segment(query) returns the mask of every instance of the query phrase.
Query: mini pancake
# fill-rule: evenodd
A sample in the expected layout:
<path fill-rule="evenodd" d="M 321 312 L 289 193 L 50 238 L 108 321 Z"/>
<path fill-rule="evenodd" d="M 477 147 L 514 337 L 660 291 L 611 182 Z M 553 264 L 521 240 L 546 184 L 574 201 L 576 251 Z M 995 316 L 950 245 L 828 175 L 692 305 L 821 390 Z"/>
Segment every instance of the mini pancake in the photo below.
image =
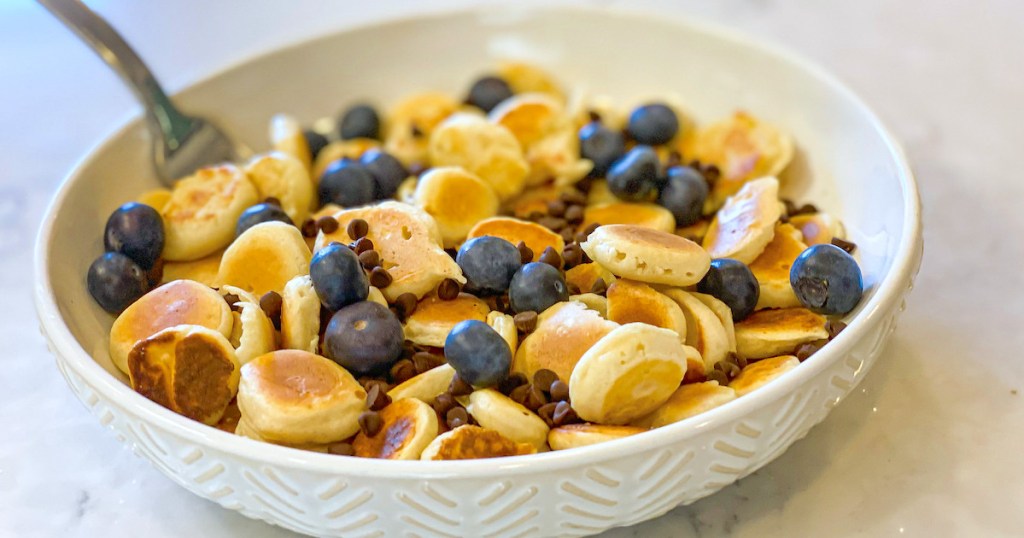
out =
<path fill-rule="evenodd" d="M 664 404 L 653 412 L 635 421 L 633 425 L 653 428 L 657 428 L 695 416 L 733 400 L 737 397 L 736 391 L 727 386 L 720 386 L 716 380 L 698 383 L 684 384 L 675 391 Z"/>
<path fill-rule="evenodd" d="M 615 425 L 627 424 L 653 411 L 664 403 L 683 381 L 687 366 L 687 354 L 676 332 L 642 323 L 631 323 L 616 328 L 602 338 L 583 354 L 569 378 L 570 398 L 574 409 L 580 418 L 592 422 Z"/>
<path fill-rule="evenodd" d="M 224 251 L 218 251 L 207 256 L 194 261 L 174 262 L 165 262 L 163 268 L 162 283 L 165 284 L 177 280 L 190 280 L 198 282 L 206 286 L 213 287 L 218 285 L 217 276 Z"/>
<path fill-rule="evenodd" d="M 244 210 L 258 202 L 258 191 L 244 173 L 234 165 L 225 164 L 219 166 L 200 169 L 190 176 L 179 180 L 174 184 L 171 197 L 161 210 L 165 232 L 165 246 L 162 254 L 166 261 L 190 261 L 205 257 L 227 246 L 234 239 L 237 220 Z"/>
<path fill-rule="evenodd" d="M 782 215 L 778 196 L 779 182 L 773 177 L 765 177 L 747 182 L 738 193 L 728 199 L 715 216 L 703 240 L 703 246 L 712 258 L 733 258 L 747 264 L 752 263 L 764 250 L 774 237 L 776 224 Z"/>
<path fill-rule="evenodd" d="M 137 202 L 150 206 L 160 212 L 164 206 L 171 198 L 171 191 L 167 189 L 162 188 L 145 192 L 137 198 Z"/>
<path fill-rule="evenodd" d="M 790 224 L 781 224 L 776 227 L 774 237 L 761 254 L 749 267 L 761 287 L 756 309 L 797 307 L 801 305 L 790 283 L 790 270 L 796 259 L 807 247 L 802 241 L 802 234 Z"/>
<path fill-rule="evenodd" d="M 736 347 L 735 328 L 731 309 L 722 301 L 711 295 L 695 292 L 687 292 L 692 296 L 696 298 L 711 310 L 716 316 L 722 324 L 726 332 L 727 338 L 729 345 L 729 351 L 736 352 Z"/>
<path fill-rule="evenodd" d="M 522 192 L 529 167 L 523 156 L 522 148 L 508 129 L 475 116 L 463 114 L 456 114 L 447 119 L 433 131 L 430 137 L 429 153 L 430 161 L 434 166 L 459 166 L 474 174 L 493 188 L 500 200 L 509 200 Z"/>
<path fill-rule="evenodd" d="M 745 395 L 763 386 L 772 380 L 799 366 L 799 361 L 795 356 L 787 355 L 760 360 L 749 364 L 741 371 L 739 375 L 730 382 L 729 387 L 735 390 L 737 397 Z"/>
<path fill-rule="evenodd" d="M 275 198 L 279 201 L 282 209 L 294 223 L 301 224 L 309 214 L 314 201 L 315 193 L 308 169 L 300 160 L 293 156 L 282 152 L 273 152 L 256 156 L 247 163 L 244 170 L 247 176 L 257 188 L 260 199 Z"/>
<path fill-rule="evenodd" d="M 469 396 L 469 403 L 466 408 L 475 420 L 484 428 L 496 431 L 514 442 L 531 444 L 539 451 L 545 450 L 549 427 L 539 416 L 515 401 L 494 389 L 481 389 L 473 391 Z"/>
<path fill-rule="evenodd" d="M 164 329 L 180 325 L 198 325 L 212 329 L 225 337 L 230 336 L 234 322 L 230 307 L 215 290 L 197 282 L 186 280 L 178 280 L 163 285 L 149 292 L 125 309 L 112 324 L 109 341 L 109 349 L 112 362 L 123 372 L 128 373 L 127 359 L 130 351 L 137 342 L 153 335 Z"/>
<path fill-rule="evenodd" d="M 738 353 L 749 359 L 759 359 L 793 352 L 798 345 L 828 338 L 828 333 L 825 328 L 826 318 L 805 308 L 788 308 L 757 311 L 735 326 Z"/>
<path fill-rule="evenodd" d="M 583 292 L 587 292 L 592 289 L 598 279 L 603 280 L 606 286 L 615 281 L 615 277 L 611 272 L 595 262 L 591 262 L 578 265 L 564 272 L 567 285 L 573 285 Z"/>
<path fill-rule="evenodd" d="M 638 203 L 617 201 L 613 202 L 587 206 L 584 211 L 584 218 L 581 229 L 595 223 L 602 225 L 619 224 L 634 225 L 673 234 L 676 228 L 674 215 L 665 208 L 656 204 L 648 203 Z"/>
<path fill-rule="evenodd" d="M 707 306 L 692 294 L 680 289 L 666 289 L 662 292 L 675 302 L 683 311 L 687 324 L 685 344 L 695 348 L 704 364 L 696 365 L 692 357 L 688 364 L 692 367 L 698 367 L 701 374 L 710 372 L 716 363 L 726 359 L 732 346 L 726 330 L 719 317 Z M 689 376 L 688 380 L 692 379 L 697 375 L 694 373 Z"/>
<path fill-rule="evenodd" d="M 551 429 L 548 435 L 548 442 L 552 450 L 563 450 L 581 447 L 627 437 L 648 431 L 647 428 L 631 426 L 617 425 L 585 424 L 570 424 Z"/>
<path fill-rule="evenodd" d="M 586 176 L 593 167 L 593 163 L 580 157 L 579 139 L 576 130 L 570 128 L 566 117 L 566 128 L 551 133 L 530 145 L 525 152 L 525 156 L 529 169 L 526 179 L 527 186 L 540 185 L 553 178 L 557 185 L 571 187 Z"/>
<path fill-rule="evenodd" d="M 497 69 L 497 75 L 508 83 L 515 94 L 531 93 L 541 93 L 550 95 L 560 101 L 565 101 L 564 93 L 549 73 L 534 65 L 521 62 L 508 61 L 500 63 Z"/>
<path fill-rule="evenodd" d="M 466 424 L 438 436 L 422 451 L 420 460 L 454 460 L 475 459 L 524 455 L 536 453 L 536 447 L 527 443 L 517 443 L 505 437 L 498 432 L 473 425 Z"/>
<path fill-rule="evenodd" d="M 338 140 L 331 142 L 322 149 L 317 156 L 311 172 L 312 183 L 317 185 L 330 164 L 342 159 L 359 160 L 368 150 L 379 148 L 381 143 L 377 140 L 366 138 L 355 138 L 347 140 Z"/>
<path fill-rule="evenodd" d="M 814 214 L 799 215 L 791 217 L 789 223 L 801 232 L 803 238 L 803 242 L 809 246 L 817 244 L 826 244 L 830 243 L 834 237 L 845 238 L 845 231 L 841 221 L 826 213 L 816 213 Z"/>
<path fill-rule="evenodd" d="M 555 304 L 539 315 L 535 330 L 523 339 L 514 357 L 512 371 L 523 373 L 531 380 L 537 370 L 546 368 L 555 372 L 563 380 L 569 379 L 577 363 L 587 350 L 604 336 L 620 325 L 605 319 L 596 312 L 587 308 L 581 303 L 568 301 Z"/>
<path fill-rule="evenodd" d="M 356 456 L 370 458 L 400 460 L 414 460 L 419 458 L 425 447 L 437 437 L 439 424 L 437 415 L 431 406 L 417 399 L 402 399 L 392 403 L 379 412 L 382 423 L 380 430 L 374 436 L 369 436 L 362 432 L 357 434 L 352 444 Z"/>
<path fill-rule="evenodd" d="M 328 444 L 293 444 L 271 440 L 263 437 L 257 432 L 242 418 L 240 418 L 233 433 L 237 435 L 261 442 L 302 450 L 321 453 L 328 453 Z"/>
<path fill-rule="evenodd" d="M 280 350 L 256 358 L 242 367 L 237 401 L 243 418 L 261 437 L 277 442 L 292 444 L 324 444 L 348 438 L 359 430 L 358 417 L 366 408 L 366 392 L 345 369 L 325 357 L 299 350 Z"/>
<path fill-rule="evenodd" d="M 334 241 L 346 244 L 352 242 L 346 229 L 349 222 L 357 218 L 364 220 L 368 223 L 368 238 L 372 241 L 381 258 L 383 267 L 387 269 L 393 280 L 391 284 L 381 290 L 388 301 L 393 302 L 403 293 L 412 293 L 420 298 L 433 291 L 444 278 L 451 278 L 461 283 L 466 283 L 456 262 L 442 249 L 440 233 L 433 218 L 418 208 L 395 201 L 386 201 L 373 206 L 345 210 L 334 215 L 339 223 L 338 229 L 330 234 L 319 233 L 315 248 L 319 249 Z"/>
<path fill-rule="evenodd" d="M 394 402 L 406 398 L 415 398 L 431 405 L 441 393 L 446 392 L 455 374 L 454 368 L 446 363 L 419 374 L 392 388 L 387 394 Z"/>
<path fill-rule="evenodd" d="M 384 147 L 387 152 L 395 157 L 406 166 L 429 162 L 429 153 L 428 148 L 430 135 L 441 122 L 459 109 L 459 104 L 449 96 L 439 92 L 425 92 L 408 97 L 393 107 L 387 115 L 384 127 Z"/>
<path fill-rule="evenodd" d="M 419 178 L 413 197 L 414 204 L 433 217 L 440 231 L 445 248 L 454 248 L 464 240 L 476 224 L 497 214 L 499 202 L 494 189 L 475 175 L 459 167 L 439 167 L 432 169 Z"/>
<path fill-rule="evenodd" d="M 233 327 L 229 340 L 235 349 L 236 356 L 240 364 L 244 364 L 257 357 L 275 350 L 276 346 L 276 336 L 273 324 L 257 302 L 239 301 L 237 305 L 241 311 L 233 311 L 232 315 L 234 320 Z"/>
<path fill-rule="evenodd" d="M 468 233 L 467 239 L 484 236 L 492 236 L 504 239 L 515 245 L 521 240 L 535 253 L 531 261 L 537 261 L 545 249 L 549 247 L 560 253 L 566 244 L 560 235 L 555 233 L 547 228 L 536 223 L 509 217 L 492 217 L 478 222 Z"/>
<path fill-rule="evenodd" d="M 526 219 L 535 213 L 547 213 L 548 203 L 557 199 L 569 189 L 552 183 L 526 189 L 519 194 L 503 203 L 503 213 L 507 213 L 519 219 Z"/>
<path fill-rule="evenodd" d="M 311 169 L 312 155 L 300 123 L 292 116 L 285 114 L 276 114 L 271 118 L 269 126 L 269 137 L 274 150 L 290 155 L 299 161 L 307 172 Z"/>
<path fill-rule="evenodd" d="M 613 194 L 607 184 L 606 180 L 601 179 L 599 180 L 594 180 L 587 194 L 587 206 L 598 206 L 606 204 L 625 203 Z"/>
<path fill-rule="evenodd" d="M 710 226 L 710 220 L 703 220 L 703 219 L 689 226 L 676 228 L 675 233 L 680 236 L 686 238 L 699 244 L 702 242 Z"/>
<path fill-rule="evenodd" d="M 643 283 L 625 279 L 618 279 L 607 288 L 607 319 L 622 324 L 637 322 L 644 323 L 674 331 L 683 342 L 686 338 L 687 323 L 682 310 L 673 300 Z"/>
<path fill-rule="evenodd" d="M 569 128 L 570 122 L 565 112 L 564 107 L 557 99 L 543 93 L 519 93 L 503 101 L 488 114 L 488 119 L 492 122 L 505 128 L 510 132 L 524 149 L 528 149 L 532 145 L 554 132 Z"/>
<path fill-rule="evenodd" d="M 219 332 L 197 325 L 178 325 L 163 330 L 135 344 L 128 355 L 127 362 L 130 385 L 137 392 L 149 399 L 175 412 L 208 425 L 216 425 L 236 393 L 239 385 L 239 364 L 230 342 Z"/>
<path fill-rule="evenodd" d="M 261 296 L 269 291 L 282 292 L 286 283 L 295 277 L 308 274 L 311 254 L 300 232 L 296 227 L 280 222 L 265 222 L 251 227 L 240 235 L 224 253 L 218 274 L 218 281 L 222 284 L 229 284 Z"/>
<path fill-rule="evenodd" d="M 603 225 L 596 229 L 580 247 L 596 262 L 618 276 L 643 282 L 679 286 L 689 286 L 698 283 L 710 268 L 710 257 L 700 246 L 684 238 L 668 233 L 633 225 Z"/>
<path fill-rule="evenodd" d="M 586 294 L 571 295 L 568 299 L 572 302 L 577 302 L 584 305 L 587 309 L 595 311 L 602 317 L 608 320 L 608 300 L 606 297 L 592 293 L 584 293 Z"/>
<path fill-rule="evenodd" d="M 460 293 L 458 297 L 453 300 L 447 301 L 439 299 L 436 295 L 429 296 L 420 301 L 415 310 L 406 320 L 404 326 L 405 338 L 417 344 L 435 347 L 443 347 L 446 339 L 452 328 L 460 322 L 466 320 L 486 321 L 490 309 L 484 301 L 467 293 Z"/>
<path fill-rule="evenodd" d="M 730 196 L 738 191 L 747 181 L 764 176 L 776 176 L 782 172 L 792 159 L 794 152 L 793 140 L 786 134 L 774 127 L 761 121 L 747 113 L 740 111 L 731 117 L 698 130 L 693 136 L 686 137 L 682 144 L 682 154 L 706 164 L 713 164 L 722 172 L 710 195 L 708 204 L 711 209 L 717 208 Z"/>
<path fill-rule="evenodd" d="M 492 311 L 487 314 L 486 323 L 500 335 L 508 344 L 513 356 L 519 345 L 518 331 L 516 327 L 512 316 L 498 311 Z"/>

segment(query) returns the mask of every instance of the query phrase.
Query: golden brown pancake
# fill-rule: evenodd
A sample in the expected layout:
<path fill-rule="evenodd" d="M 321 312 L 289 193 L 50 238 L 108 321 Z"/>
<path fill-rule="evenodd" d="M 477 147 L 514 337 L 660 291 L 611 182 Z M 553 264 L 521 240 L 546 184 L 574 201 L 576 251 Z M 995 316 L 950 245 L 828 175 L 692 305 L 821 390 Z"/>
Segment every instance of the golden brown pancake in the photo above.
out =
<path fill-rule="evenodd" d="M 549 247 L 560 253 L 566 244 L 560 235 L 553 232 L 547 228 L 536 223 L 509 217 L 495 217 L 479 221 L 468 233 L 467 240 L 483 236 L 492 236 L 502 238 L 516 246 L 521 240 L 535 253 L 531 261 L 537 261 L 544 250 Z"/>
<path fill-rule="evenodd" d="M 671 299 L 643 283 L 625 279 L 618 279 L 611 284 L 607 290 L 607 316 L 609 320 L 622 324 L 636 322 L 645 323 L 659 327 L 669 329 L 677 333 L 685 341 L 687 328 L 686 320 L 680 307 Z"/>
<path fill-rule="evenodd" d="M 737 352 L 748 359 L 756 359 L 792 353 L 799 344 L 828 338 L 828 333 L 825 328 L 826 318 L 805 308 L 788 308 L 757 311 L 735 325 Z"/>
<path fill-rule="evenodd" d="M 790 269 L 795 260 L 807 247 L 801 240 L 801 233 L 789 224 L 779 224 L 776 228 L 774 237 L 761 254 L 749 267 L 760 285 L 760 294 L 756 309 L 771 308 L 783 308 L 801 306 L 795 294 L 790 283 Z"/>
<path fill-rule="evenodd" d="M 474 459 L 523 455 L 536 453 L 536 449 L 528 443 L 517 443 L 505 437 L 498 432 L 467 424 L 439 436 L 422 452 L 421 459 L 426 460 L 455 460 Z"/>
<path fill-rule="evenodd" d="M 584 218 L 581 229 L 593 224 L 605 225 L 618 224 L 634 225 L 670 233 L 675 231 L 675 220 L 671 212 L 659 205 L 650 203 L 635 203 L 621 201 L 588 206 L 584 212 Z"/>
<path fill-rule="evenodd" d="M 438 347 L 443 347 L 448 334 L 455 325 L 464 320 L 471 320 L 486 321 L 490 309 L 484 301 L 467 293 L 460 293 L 456 299 L 448 301 L 441 300 L 435 295 L 431 295 L 420 301 L 412 315 L 407 318 L 404 326 L 405 338 L 417 344 Z"/>
<path fill-rule="evenodd" d="M 552 370 L 563 380 L 568 380 L 577 362 L 592 345 L 620 325 L 604 319 L 597 312 L 588 309 L 582 304 L 574 302 L 562 302 L 551 307 L 539 316 L 535 330 L 523 339 L 515 355 L 512 368 L 513 372 L 521 372 L 531 379 L 536 371 L 544 368 Z"/>
<path fill-rule="evenodd" d="M 423 450 L 438 434 L 438 421 L 436 413 L 428 404 L 416 399 L 402 399 L 392 403 L 379 412 L 382 423 L 380 430 L 374 436 L 369 436 L 362 432 L 356 435 L 352 445 L 356 456 L 383 459 L 402 459 L 407 460 L 418 459 Z"/>
<path fill-rule="evenodd" d="M 571 424 L 554 428 L 549 432 L 548 441 L 552 450 L 562 450 L 581 447 L 631 436 L 648 431 L 646 428 L 631 426 L 623 426 L 592 424 Z"/>

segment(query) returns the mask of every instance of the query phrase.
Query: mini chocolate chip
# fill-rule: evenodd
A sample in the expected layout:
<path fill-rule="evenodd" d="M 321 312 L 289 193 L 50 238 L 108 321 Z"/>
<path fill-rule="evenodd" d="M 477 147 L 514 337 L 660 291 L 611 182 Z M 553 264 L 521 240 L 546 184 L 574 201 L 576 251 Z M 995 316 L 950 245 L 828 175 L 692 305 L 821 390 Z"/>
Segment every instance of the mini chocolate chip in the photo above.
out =
<path fill-rule="evenodd" d="M 828 333 L 828 339 L 831 340 L 833 339 L 844 330 L 848 326 L 845 322 L 838 320 L 830 320 L 826 322 L 825 328 Z"/>
<path fill-rule="evenodd" d="M 544 216 L 537 220 L 537 223 L 553 231 L 557 232 L 564 228 L 569 223 L 563 218 L 548 216 Z"/>
<path fill-rule="evenodd" d="M 379 411 L 391 403 L 391 398 L 386 393 L 386 385 L 384 388 L 380 383 L 376 383 L 371 386 L 367 392 L 366 404 L 368 409 L 375 411 Z"/>
<path fill-rule="evenodd" d="M 566 285 L 569 296 L 581 294 L 582 291 L 575 282 L 567 282 Z"/>
<path fill-rule="evenodd" d="M 589 291 L 590 293 L 601 294 L 606 293 L 608 286 L 602 277 L 598 277 L 594 282 L 591 287 Z"/>
<path fill-rule="evenodd" d="M 535 411 L 542 405 L 548 402 L 548 398 L 541 389 L 534 384 L 531 383 L 524 406 L 533 411 Z"/>
<path fill-rule="evenodd" d="M 264 294 L 259 300 L 260 307 L 274 324 L 275 328 L 280 329 L 282 304 L 283 302 L 281 295 L 277 292 L 272 290 Z"/>
<path fill-rule="evenodd" d="M 562 257 L 553 249 L 555 248 L 549 246 L 544 250 L 538 259 L 541 262 L 552 266 L 560 270 L 562 269 Z"/>
<path fill-rule="evenodd" d="M 787 198 L 783 198 L 782 200 L 785 210 L 785 214 L 788 216 L 794 216 L 797 210 L 797 207 L 793 201 Z"/>
<path fill-rule="evenodd" d="M 538 369 L 533 376 L 533 384 L 544 392 L 548 392 L 549 388 L 554 382 L 559 380 L 558 374 L 549 369 Z"/>
<path fill-rule="evenodd" d="M 455 396 L 463 396 L 471 394 L 473 391 L 473 387 L 468 383 L 461 379 L 461 377 L 456 373 L 453 377 L 451 382 L 448 388 L 448 392 Z"/>
<path fill-rule="evenodd" d="M 150 287 L 153 288 L 157 287 L 163 279 L 164 266 L 165 264 L 164 259 L 161 257 L 155 260 L 153 264 L 147 272 L 147 281 Z"/>
<path fill-rule="evenodd" d="M 372 437 L 381 431 L 382 424 L 382 420 L 379 414 L 374 411 L 367 411 L 360 414 L 358 418 L 358 423 L 363 434 L 367 436 Z"/>
<path fill-rule="evenodd" d="M 440 365 L 442 361 L 436 356 L 427 352 L 416 352 L 411 359 L 416 369 L 417 373 L 423 373 L 432 369 Z"/>
<path fill-rule="evenodd" d="M 714 165 L 709 165 L 701 169 L 702 174 L 704 177 L 706 182 L 713 186 L 719 178 L 721 173 L 719 168 Z"/>
<path fill-rule="evenodd" d="M 469 422 L 469 415 L 465 408 L 461 407 L 454 407 L 449 409 L 445 416 L 449 428 L 454 429 Z"/>
<path fill-rule="evenodd" d="M 413 314 L 418 304 L 416 296 L 411 293 L 403 293 L 396 298 L 395 305 L 402 314 L 402 318 L 406 318 Z"/>
<path fill-rule="evenodd" d="M 507 396 L 516 388 L 528 383 L 527 377 L 522 372 L 515 372 L 498 382 L 498 391 Z"/>
<path fill-rule="evenodd" d="M 385 288 L 391 284 L 393 280 L 389 272 L 382 267 L 379 266 L 372 269 L 369 276 L 369 281 L 371 285 L 380 289 Z"/>
<path fill-rule="evenodd" d="M 359 260 L 363 268 L 371 271 L 380 265 L 380 256 L 378 252 L 374 250 L 367 250 L 358 255 Z"/>
<path fill-rule="evenodd" d="M 447 414 L 449 410 L 456 406 L 456 402 L 450 393 L 443 393 L 437 396 L 432 406 L 437 413 L 443 417 Z"/>
<path fill-rule="evenodd" d="M 509 394 L 510 399 L 522 405 L 525 405 L 532 387 L 527 383 L 521 385 L 514 388 Z"/>
<path fill-rule="evenodd" d="M 591 122 L 599 122 L 603 121 L 601 116 L 597 111 L 593 109 L 589 109 L 587 112 L 589 118 Z"/>
<path fill-rule="evenodd" d="M 270 205 L 275 205 L 273 206 L 281 207 L 281 202 L 278 198 L 274 197 L 271 196 L 271 197 L 264 198 L 263 203 Z"/>
<path fill-rule="evenodd" d="M 562 257 L 566 267 L 570 268 L 580 264 L 583 256 L 583 252 L 580 246 L 575 243 L 570 243 L 563 248 Z"/>
<path fill-rule="evenodd" d="M 717 364 L 723 364 L 723 370 L 727 375 L 728 378 L 731 379 L 735 378 L 741 371 L 739 367 L 735 363 L 725 361 Z"/>
<path fill-rule="evenodd" d="M 353 446 L 350 443 L 344 442 L 328 444 L 327 450 L 329 454 L 343 456 L 352 456 L 355 454 Z"/>
<path fill-rule="evenodd" d="M 516 314 L 513 318 L 516 328 L 520 331 L 527 334 L 533 332 L 536 327 L 538 319 L 538 314 L 533 311 L 525 311 Z"/>
<path fill-rule="evenodd" d="M 324 216 L 319 218 L 316 222 L 317 228 L 321 231 L 326 234 L 331 234 L 338 230 L 339 224 L 337 220 L 332 216 Z"/>
<path fill-rule="evenodd" d="M 554 413 L 557 407 L 557 402 L 550 402 L 541 406 L 536 410 L 536 414 L 542 419 L 543 419 L 548 426 L 553 426 L 554 423 L 553 418 Z"/>
<path fill-rule="evenodd" d="M 568 222 L 573 224 L 577 224 L 583 220 L 584 216 L 584 211 L 583 206 L 579 205 L 572 205 L 567 208 L 565 212 L 564 217 Z"/>
<path fill-rule="evenodd" d="M 588 236 L 598 229 L 601 225 L 598 223 L 592 223 L 585 228 L 584 227 L 583 233 L 587 235 Z"/>
<path fill-rule="evenodd" d="M 374 246 L 373 241 L 365 237 L 362 237 L 354 242 L 352 245 L 353 250 L 357 255 L 367 251 L 374 250 Z"/>
<path fill-rule="evenodd" d="M 240 311 L 240 307 L 235 306 L 240 300 L 239 296 L 233 293 L 229 293 L 224 295 L 223 294 L 223 298 L 227 304 L 228 304 L 232 311 Z"/>
<path fill-rule="evenodd" d="M 369 228 L 368 224 L 365 220 L 357 218 L 350 221 L 346 228 L 347 235 L 353 240 L 359 240 L 367 235 Z"/>
<path fill-rule="evenodd" d="M 666 162 L 666 168 L 680 165 L 682 162 L 682 156 L 680 152 L 676 150 L 673 150 L 669 152 Z"/>
<path fill-rule="evenodd" d="M 559 426 L 572 423 L 579 422 L 579 418 L 575 411 L 567 401 L 558 401 L 552 417 L 554 425 Z"/>
<path fill-rule="evenodd" d="M 438 298 L 444 301 L 449 301 L 457 298 L 461 290 L 460 284 L 455 280 L 450 278 L 446 278 L 437 286 L 437 294 Z"/>
<path fill-rule="evenodd" d="M 848 253 L 851 254 L 856 250 L 857 246 L 855 243 L 848 241 L 838 237 L 833 237 L 831 240 L 831 244 L 838 247 Z"/>
<path fill-rule="evenodd" d="M 566 204 L 561 200 L 556 199 L 551 201 L 547 202 L 547 206 L 548 214 L 553 217 L 561 217 L 565 214 L 566 208 Z"/>
<path fill-rule="evenodd" d="M 710 370 L 706 375 L 706 381 L 717 381 L 719 385 L 723 386 L 727 386 L 729 381 L 725 373 L 719 370 Z"/>
<path fill-rule="evenodd" d="M 568 225 L 560 231 L 559 234 L 565 243 L 571 243 L 574 239 L 575 233 L 571 225 Z"/>
<path fill-rule="evenodd" d="M 804 361 L 822 348 L 827 342 L 827 340 L 819 340 L 811 342 L 804 343 L 797 346 L 793 354 L 801 361 Z"/>
<path fill-rule="evenodd" d="M 416 123 L 412 123 L 410 129 L 410 133 L 412 137 L 417 138 L 423 137 L 425 133 L 422 131 Z"/>
<path fill-rule="evenodd" d="M 748 363 L 747 359 L 743 356 L 733 352 L 730 352 L 727 356 L 727 360 L 735 364 L 742 369 L 746 367 Z"/>
<path fill-rule="evenodd" d="M 555 380 L 550 386 L 549 390 L 550 396 L 553 401 L 569 401 L 569 388 L 568 384 L 561 380 Z"/>
<path fill-rule="evenodd" d="M 531 211 L 527 216 L 527 220 L 534 221 L 536 221 L 546 216 L 545 213 L 538 211 Z"/>
<path fill-rule="evenodd" d="M 301 232 L 304 237 L 311 238 L 316 237 L 318 230 L 317 225 L 315 220 L 311 218 L 307 218 L 307 219 L 303 221 L 300 227 Z"/>
<path fill-rule="evenodd" d="M 577 190 L 570 190 L 560 195 L 560 199 L 567 204 L 585 205 L 587 201 L 586 195 L 581 192 Z"/>
<path fill-rule="evenodd" d="M 401 359 L 392 366 L 390 370 L 390 374 L 394 383 L 399 384 L 404 382 L 416 375 L 416 370 L 411 360 L 407 359 Z"/>
<path fill-rule="evenodd" d="M 526 245 L 524 241 L 519 241 L 516 246 L 519 251 L 522 265 L 531 262 L 533 259 L 534 254 L 532 250 Z"/>

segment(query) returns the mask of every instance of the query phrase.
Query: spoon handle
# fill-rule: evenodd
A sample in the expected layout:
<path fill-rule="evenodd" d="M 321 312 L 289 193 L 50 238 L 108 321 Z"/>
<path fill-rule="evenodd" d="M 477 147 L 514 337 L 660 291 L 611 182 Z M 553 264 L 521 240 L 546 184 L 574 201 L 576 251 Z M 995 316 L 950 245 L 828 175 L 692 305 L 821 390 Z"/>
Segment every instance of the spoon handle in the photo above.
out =
<path fill-rule="evenodd" d="M 79 0 L 36 0 L 75 33 L 114 70 L 118 73 L 144 107 L 151 131 L 163 142 L 165 147 L 173 151 L 181 145 L 194 127 L 191 119 L 177 110 L 148 68 L 122 36 L 101 17 Z"/>

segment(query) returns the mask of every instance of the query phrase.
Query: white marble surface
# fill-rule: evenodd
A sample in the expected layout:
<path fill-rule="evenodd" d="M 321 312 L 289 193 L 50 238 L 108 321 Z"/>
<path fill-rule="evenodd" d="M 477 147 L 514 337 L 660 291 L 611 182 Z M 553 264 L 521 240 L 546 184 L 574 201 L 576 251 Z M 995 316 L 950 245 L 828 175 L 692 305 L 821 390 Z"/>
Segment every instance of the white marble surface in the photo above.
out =
<path fill-rule="evenodd" d="M 1016 169 L 1024 134 L 1024 38 L 1024 3 L 1014 0 L 880 0 L 807 2 L 799 0 L 634 1 L 652 9 L 679 11 L 718 21 L 796 49 L 840 75 L 875 108 L 904 142 L 920 179 L 926 218 L 926 257 L 916 290 L 894 341 L 862 386 L 824 422 L 773 464 L 714 496 L 639 526 L 613 531 L 608 536 L 1004 536 L 1024 534 L 1024 469 L 1020 455 L 1024 441 L 1024 363 L 1019 350 L 1024 349 L 1024 251 L 1019 245 L 1024 226 L 1024 184 Z M 30 298 L 32 245 L 42 210 L 62 176 L 97 141 L 137 111 L 129 95 L 103 66 L 40 8 L 27 0 L 0 1 L 0 204 L 0 339 L 3 344 L 0 386 L 0 536 L 216 536 L 281 537 L 291 533 L 243 517 L 186 493 L 115 441 L 68 392 L 38 334 Z M 458 2 L 337 2 L 302 0 L 286 2 L 93 0 L 89 3 L 119 26 L 171 89 L 260 51 L 359 22 Z"/>

